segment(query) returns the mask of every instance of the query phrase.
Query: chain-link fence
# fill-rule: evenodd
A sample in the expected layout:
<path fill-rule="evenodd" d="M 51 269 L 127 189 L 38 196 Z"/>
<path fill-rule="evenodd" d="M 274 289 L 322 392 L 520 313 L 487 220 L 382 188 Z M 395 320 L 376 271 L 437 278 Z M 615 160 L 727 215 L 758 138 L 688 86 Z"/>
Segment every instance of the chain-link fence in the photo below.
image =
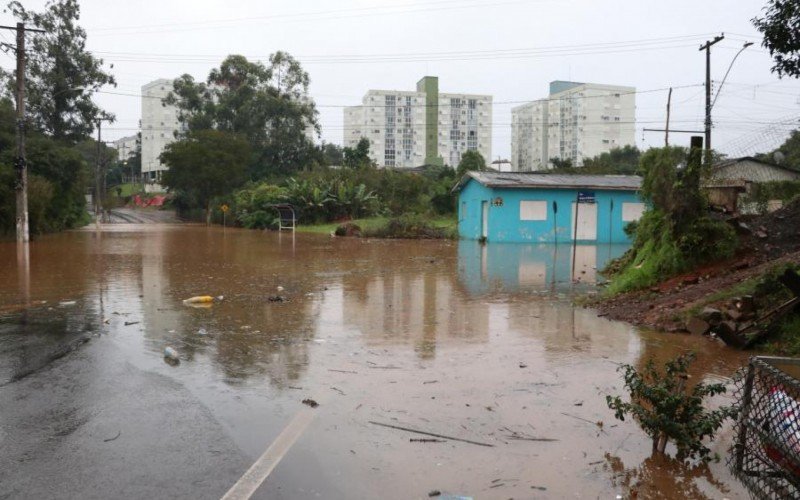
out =
<path fill-rule="evenodd" d="M 771 499 L 800 498 L 800 359 L 769 357 L 753 357 L 739 379 L 736 394 L 740 411 L 736 426 L 736 440 L 728 462 L 734 474 L 744 483 L 755 498 Z"/>

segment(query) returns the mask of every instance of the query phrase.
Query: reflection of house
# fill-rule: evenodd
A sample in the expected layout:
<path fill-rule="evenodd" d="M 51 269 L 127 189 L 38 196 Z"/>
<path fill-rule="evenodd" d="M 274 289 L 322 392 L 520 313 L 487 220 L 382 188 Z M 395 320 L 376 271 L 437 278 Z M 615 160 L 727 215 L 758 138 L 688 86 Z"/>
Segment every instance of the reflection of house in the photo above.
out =
<path fill-rule="evenodd" d="M 580 241 L 610 243 L 628 243 L 630 238 L 624 232 L 625 224 L 639 219 L 645 207 L 638 196 L 642 178 L 635 176 L 570 175 L 526 173 L 468 172 L 453 189 L 459 191 L 459 234 L 466 239 L 482 239 L 495 242 L 535 242 L 542 243 Z M 581 202 L 576 203 L 580 193 Z"/>
<path fill-rule="evenodd" d="M 343 315 L 346 324 L 357 327 L 363 335 L 366 344 L 386 343 L 404 343 L 413 340 L 421 357 L 431 356 L 437 342 L 449 338 L 466 338 L 477 341 L 486 341 L 488 334 L 488 308 L 478 305 L 467 306 L 453 285 L 452 277 L 426 273 L 403 273 L 375 277 L 364 283 L 361 275 L 355 284 L 364 288 L 358 293 L 345 282 L 345 293 L 342 301 Z"/>
<path fill-rule="evenodd" d="M 574 252 L 571 245 L 498 243 L 482 246 L 478 242 L 463 240 L 458 243 L 458 273 L 460 282 L 470 294 L 479 295 L 493 290 L 500 285 L 505 292 L 552 290 L 566 284 L 577 282 L 588 284 L 596 284 L 599 278 L 596 270 L 604 268 L 609 261 L 620 256 L 628 249 L 628 245 L 621 244 L 611 245 L 577 245 Z"/>
<path fill-rule="evenodd" d="M 753 184 L 780 181 L 800 181 L 800 172 L 796 171 L 751 157 L 743 157 L 723 161 L 714 165 L 709 179 L 704 186 L 711 204 L 719 207 L 723 207 L 730 212 L 735 212 L 739 210 L 748 211 L 746 207 L 740 207 L 740 197 L 752 192 Z M 775 208 L 781 207 L 778 199 L 778 203 L 769 203 Z"/>

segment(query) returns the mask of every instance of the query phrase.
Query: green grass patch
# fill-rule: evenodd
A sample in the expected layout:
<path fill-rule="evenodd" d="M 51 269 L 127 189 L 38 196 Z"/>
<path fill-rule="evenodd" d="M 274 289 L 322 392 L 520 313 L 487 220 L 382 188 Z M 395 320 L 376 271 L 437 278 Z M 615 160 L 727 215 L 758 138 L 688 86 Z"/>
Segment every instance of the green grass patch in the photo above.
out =
<path fill-rule="evenodd" d="M 360 227 L 365 235 L 373 234 L 388 225 L 390 218 L 381 216 L 367 218 L 357 219 L 348 222 L 354 223 Z M 331 222 L 331 223 L 308 225 L 299 225 L 296 230 L 299 232 L 323 234 L 331 234 L 343 222 Z M 435 218 L 425 219 L 427 224 L 432 227 L 452 231 L 457 230 L 457 220 L 452 217 L 437 217 Z"/>
<path fill-rule="evenodd" d="M 796 356 L 800 355 L 800 315 L 794 314 L 782 320 L 782 321 L 774 327 L 774 334 L 771 339 L 763 346 L 768 353 L 789 356 Z"/>

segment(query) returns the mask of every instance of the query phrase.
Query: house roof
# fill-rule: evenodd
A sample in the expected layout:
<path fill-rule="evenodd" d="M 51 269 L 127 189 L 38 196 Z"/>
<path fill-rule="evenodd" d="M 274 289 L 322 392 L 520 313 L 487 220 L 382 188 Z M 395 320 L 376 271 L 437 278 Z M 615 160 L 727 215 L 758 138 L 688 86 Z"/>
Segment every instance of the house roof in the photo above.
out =
<path fill-rule="evenodd" d="M 798 171 L 778 164 L 773 162 L 767 161 L 749 156 L 745 156 L 747 157 L 731 158 L 722 160 L 716 163 L 712 167 L 712 171 L 716 171 L 741 162 L 748 161 L 762 164 L 767 166 L 772 167 L 794 173 L 798 173 Z"/>
<path fill-rule="evenodd" d="M 642 177 L 631 175 L 597 175 L 553 174 L 530 172 L 491 172 L 487 171 L 479 172 L 471 171 L 466 173 L 454 187 L 452 191 L 459 191 L 471 178 L 487 187 L 496 188 L 539 188 L 562 189 L 581 189 L 588 188 L 608 190 L 618 190 L 631 191 L 641 189 Z"/>

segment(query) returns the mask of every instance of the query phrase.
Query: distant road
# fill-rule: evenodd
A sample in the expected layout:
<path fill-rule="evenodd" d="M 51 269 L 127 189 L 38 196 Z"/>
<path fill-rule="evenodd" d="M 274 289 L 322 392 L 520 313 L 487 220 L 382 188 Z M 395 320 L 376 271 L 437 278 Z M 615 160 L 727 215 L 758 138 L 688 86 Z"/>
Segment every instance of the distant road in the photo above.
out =
<path fill-rule="evenodd" d="M 112 224 L 150 224 L 177 223 L 181 222 L 176 216 L 174 211 L 170 210 L 142 209 L 122 208 L 114 209 L 109 212 L 110 216 L 108 222 Z"/>

